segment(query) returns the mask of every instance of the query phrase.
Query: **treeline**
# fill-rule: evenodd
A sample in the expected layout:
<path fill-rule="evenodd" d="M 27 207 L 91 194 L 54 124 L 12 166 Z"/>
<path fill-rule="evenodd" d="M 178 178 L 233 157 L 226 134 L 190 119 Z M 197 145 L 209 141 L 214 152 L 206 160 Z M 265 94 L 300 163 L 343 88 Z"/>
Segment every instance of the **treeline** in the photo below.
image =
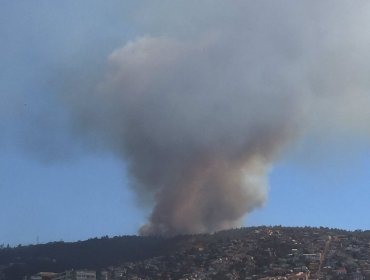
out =
<path fill-rule="evenodd" d="M 158 237 L 125 236 L 110 238 L 106 237 L 90 239 L 86 241 L 82 241 L 70 243 L 64 242 L 54 242 L 40 245 L 20 246 L 13 248 L 5 247 L 0 250 L 0 268 L 3 274 L 0 278 L 11 279 L 20 279 L 26 274 L 33 274 L 42 271 L 50 271 L 59 272 L 74 268 L 83 268 L 97 270 L 112 265 L 118 264 L 123 262 L 136 261 L 166 254 L 171 251 L 171 240 Z"/>

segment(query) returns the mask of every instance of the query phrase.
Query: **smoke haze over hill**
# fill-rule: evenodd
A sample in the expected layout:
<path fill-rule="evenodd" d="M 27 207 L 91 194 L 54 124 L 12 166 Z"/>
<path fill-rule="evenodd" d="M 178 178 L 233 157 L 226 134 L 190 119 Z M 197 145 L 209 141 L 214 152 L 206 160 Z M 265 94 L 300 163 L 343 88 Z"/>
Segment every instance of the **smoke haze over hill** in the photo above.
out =
<path fill-rule="evenodd" d="M 154 205 L 147 224 L 140 229 L 141 234 L 173 235 L 181 233 L 210 232 L 240 225 L 244 216 L 265 203 L 268 190 L 268 173 L 275 160 L 299 138 L 311 133 L 332 136 L 339 133 L 369 137 L 369 108 L 370 39 L 369 30 L 370 3 L 363 1 L 217 1 L 166 1 L 143 4 L 133 21 L 141 33 L 109 54 L 102 76 L 90 77 L 88 71 L 81 73 L 81 81 L 75 81 L 61 91 L 60 100 L 70 117 L 70 122 L 76 137 L 86 143 L 92 142 L 126 162 L 133 190 L 145 201 Z"/>

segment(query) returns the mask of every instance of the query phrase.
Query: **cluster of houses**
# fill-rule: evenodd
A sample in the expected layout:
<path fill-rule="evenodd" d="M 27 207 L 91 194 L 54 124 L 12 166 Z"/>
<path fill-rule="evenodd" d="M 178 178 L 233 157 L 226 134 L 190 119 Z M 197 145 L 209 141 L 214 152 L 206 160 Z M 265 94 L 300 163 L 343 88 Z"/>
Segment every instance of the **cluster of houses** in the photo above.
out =
<path fill-rule="evenodd" d="M 237 231 L 232 235 L 224 235 L 220 234 L 192 236 L 176 253 L 135 262 L 129 262 L 95 271 L 81 270 L 73 270 L 61 273 L 40 273 L 36 275 L 25 277 L 24 280 L 112 280 L 131 279 L 135 280 L 154 279 L 177 279 L 184 280 L 207 279 L 230 279 L 267 280 L 293 280 L 326 279 L 359 280 L 370 279 L 370 238 L 363 236 L 349 233 L 343 234 L 328 229 L 265 227 L 255 229 L 246 233 Z"/>

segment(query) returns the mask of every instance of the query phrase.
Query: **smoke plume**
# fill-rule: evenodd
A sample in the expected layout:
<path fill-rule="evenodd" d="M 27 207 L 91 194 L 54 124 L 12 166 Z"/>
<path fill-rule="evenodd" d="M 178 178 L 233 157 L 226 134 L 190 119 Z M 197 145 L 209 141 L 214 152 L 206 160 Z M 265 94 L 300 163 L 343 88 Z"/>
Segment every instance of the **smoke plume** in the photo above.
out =
<path fill-rule="evenodd" d="M 336 126 L 363 130 L 368 120 L 360 111 L 354 114 L 358 104 L 362 109 L 370 104 L 368 96 L 370 67 L 369 60 L 369 36 L 363 36 L 368 30 L 369 4 L 359 1 L 356 6 L 344 1 L 263 1 L 180 1 L 175 3 L 164 1 L 164 6 L 141 12 L 151 24 L 147 29 L 147 35 L 134 39 L 109 55 L 106 74 L 96 85 L 95 89 L 86 93 L 80 92 L 68 97 L 67 105 L 71 110 L 76 131 L 99 140 L 102 146 L 127 162 L 133 189 L 141 196 L 152 196 L 154 204 L 148 223 L 141 228 L 141 234 L 173 235 L 180 233 L 209 232 L 239 225 L 244 215 L 265 203 L 268 187 L 267 176 L 270 167 L 284 149 L 305 131 Z M 161 9 L 172 16 L 154 19 L 147 14 L 154 13 Z M 144 20 L 137 24 L 148 24 Z"/>

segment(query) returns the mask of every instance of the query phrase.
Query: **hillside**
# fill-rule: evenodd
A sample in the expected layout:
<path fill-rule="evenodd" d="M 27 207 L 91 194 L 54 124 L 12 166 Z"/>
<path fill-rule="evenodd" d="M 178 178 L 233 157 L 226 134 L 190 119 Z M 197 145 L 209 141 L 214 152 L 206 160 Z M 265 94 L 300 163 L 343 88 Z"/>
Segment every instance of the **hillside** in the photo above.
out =
<path fill-rule="evenodd" d="M 331 273 L 335 274 L 335 270 L 343 267 L 348 275 L 359 272 L 365 275 L 370 269 L 369 253 L 370 231 L 358 231 L 352 232 L 336 229 L 322 228 L 252 227 L 217 232 L 213 234 L 191 235 L 178 236 L 170 238 L 129 236 L 96 238 L 72 243 L 62 242 L 56 242 L 45 244 L 0 249 L 0 279 L 8 279 L 15 280 L 20 279 L 25 275 L 31 275 L 41 271 L 49 271 L 60 272 L 70 269 L 89 269 L 98 271 L 110 269 L 112 273 L 118 269 L 127 274 L 127 280 L 131 276 L 137 275 L 145 279 L 166 279 L 173 278 L 177 279 L 185 275 L 189 277 L 194 274 L 217 279 L 237 279 L 249 277 L 281 275 L 296 272 L 324 273 L 324 267 L 331 267 Z"/>

